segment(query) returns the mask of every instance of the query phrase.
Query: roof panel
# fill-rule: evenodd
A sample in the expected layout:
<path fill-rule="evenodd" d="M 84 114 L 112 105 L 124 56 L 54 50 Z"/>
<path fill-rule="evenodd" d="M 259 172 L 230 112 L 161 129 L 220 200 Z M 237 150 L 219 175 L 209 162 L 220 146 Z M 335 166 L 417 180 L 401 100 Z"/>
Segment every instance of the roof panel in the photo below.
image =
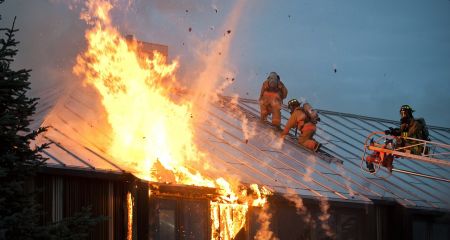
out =
<path fill-rule="evenodd" d="M 339 161 L 333 161 L 320 154 L 314 154 L 300 147 L 294 138 L 287 137 L 282 145 L 278 133 L 268 124 L 262 123 L 259 119 L 259 105 L 257 101 L 249 99 L 238 99 L 237 106 L 229 102 L 230 98 L 225 97 L 220 101 L 205 107 L 206 116 L 203 123 L 197 125 L 195 137 L 198 147 L 208 155 L 211 165 L 208 174 L 212 177 L 220 177 L 224 174 L 240 180 L 244 184 L 256 183 L 267 186 L 281 194 L 285 194 L 290 189 L 305 197 L 317 197 L 322 196 L 339 201 L 345 201 L 370 203 L 372 198 L 396 202 L 409 207 L 443 208 L 450 209 L 450 183 L 394 172 L 391 176 L 385 172 L 379 176 L 373 176 L 362 171 L 360 167 L 364 141 L 370 132 L 396 126 L 397 122 L 388 120 L 335 112 L 318 110 L 322 120 L 318 125 L 318 130 L 315 138 L 324 145 L 323 149 Z M 95 134 L 108 141 L 109 137 L 106 130 L 97 125 L 95 114 L 97 106 L 91 106 L 90 102 L 81 91 L 74 91 L 57 110 L 52 123 L 57 124 L 45 135 L 55 142 L 45 154 L 50 157 L 48 164 L 82 167 L 89 169 L 106 169 L 114 171 L 122 171 L 125 167 L 115 165 L 93 141 L 83 138 L 79 132 L 89 129 Z M 398 158 L 394 163 L 396 167 L 406 170 L 446 178 L 450 170 L 438 165 Z M 431 139 L 450 142 L 450 129 L 430 126 Z M 289 117 L 289 113 L 283 109 L 283 125 Z M 189 168 L 196 169 L 200 163 L 191 163 Z M 90 92 L 88 96 L 93 96 L 96 92 Z"/>
<path fill-rule="evenodd" d="M 367 135 L 373 131 L 378 131 L 397 126 L 395 121 L 393 121 L 341 113 L 319 110 L 322 121 L 318 125 L 318 130 L 315 137 L 321 142 L 335 155 L 344 160 L 343 171 L 350 177 L 346 178 L 353 180 L 347 184 L 360 191 L 366 192 L 369 198 L 381 193 L 385 197 L 392 197 L 398 201 L 405 199 L 406 204 L 411 206 L 438 207 L 448 208 L 449 204 L 450 188 L 449 183 L 427 179 L 420 177 L 399 173 L 395 173 L 391 176 L 385 179 L 367 174 L 360 170 L 361 158 L 363 151 L 363 144 Z M 441 177 L 448 176 L 448 169 L 432 164 L 403 159 L 395 162 L 396 165 L 410 171 L 416 171 L 423 174 L 434 175 Z M 256 101 L 244 99 L 238 104 L 248 113 L 257 116 L 259 108 Z M 430 126 L 431 137 L 441 134 L 440 138 L 444 138 L 450 135 L 446 128 L 436 128 Z M 321 175 L 313 178 L 324 182 L 329 179 L 321 179 Z M 284 119 L 288 119 L 288 113 L 283 110 Z M 330 174 L 333 176 L 339 176 L 339 174 Z M 315 170 L 321 171 L 314 165 Z M 367 192 L 366 185 L 371 191 Z"/>
<path fill-rule="evenodd" d="M 87 164 L 76 155 L 71 153 L 64 148 L 63 148 L 59 145 L 55 143 L 51 143 L 46 151 L 47 151 L 47 155 L 51 155 L 54 160 L 59 162 L 63 162 L 66 166 L 72 167 L 83 168 L 89 168 L 93 169 L 91 165 Z"/>

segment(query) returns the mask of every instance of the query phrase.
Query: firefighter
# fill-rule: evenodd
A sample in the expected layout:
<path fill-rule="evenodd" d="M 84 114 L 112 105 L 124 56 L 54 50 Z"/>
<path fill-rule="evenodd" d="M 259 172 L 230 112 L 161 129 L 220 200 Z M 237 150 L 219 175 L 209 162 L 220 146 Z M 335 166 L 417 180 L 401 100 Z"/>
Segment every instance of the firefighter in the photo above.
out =
<path fill-rule="evenodd" d="M 395 145 L 397 149 L 398 148 L 408 146 L 417 145 L 407 149 L 411 154 L 420 155 L 423 153 L 428 154 L 429 149 L 420 144 L 420 142 L 404 138 L 414 138 L 429 141 L 429 136 L 425 121 L 423 118 L 415 119 L 412 113 L 415 111 L 408 105 L 402 105 L 400 109 L 400 128 L 390 128 L 384 132 L 387 135 L 397 136 Z M 367 157 L 366 161 L 367 167 L 370 172 L 375 172 L 373 162 L 380 158 L 380 153 L 375 152 Z M 393 160 L 394 160 L 392 155 L 388 156 L 388 158 L 385 157 L 382 162 L 382 165 L 386 167 L 391 172 L 393 168 Z M 405 149 L 401 149 L 403 150 L 398 151 L 405 151 Z"/>
<path fill-rule="evenodd" d="M 423 118 L 415 119 L 413 115 L 414 110 L 408 105 L 402 105 L 400 109 L 400 117 L 401 115 L 400 124 L 400 128 L 390 128 L 384 132 L 386 133 L 384 134 L 396 136 L 400 137 L 413 138 L 429 141 L 429 136 L 425 121 Z M 397 143 L 397 147 L 399 147 L 411 145 L 418 144 L 418 142 L 413 140 L 407 139 L 399 138 L 399 142 Z M 423 145 L 419 145 L 411 148 L 411 154 L 421 155 L 424 150 Z M 427 149 L 425 149 L 425 153 L 427 153 Z"/>
<path fill-rule="evenodd" d="M 370 173 L 375 173 L 375 170 L 374 163 L 380 164 L 388 169 L 389 172 L 392 172 L 393 166 L 394 156 L 391 154 L 382 153 L 377 151 L 373 151 L 371 154 L 366 157 L 366 165 Z M 394 150 L 394 144 L 392 139 L 388 139 L 390 140 L 386 140 L 382 147 L 384 149 Z M 369 144 L 374 145 L 373 141 Z"/>
<path fill-rule="evenodd" d="M 298 140 L 299 144 L 315 152 L 319 150 L 321 144 L 314 140 L 313 137 L 316 131 L 316 123 L 321 119 L 312 119 L 309 115 L 301 105 L 300 101 L 293 99 L 288 102 L 288 107 L 290 111 L 291 115 L 281 135 L 282 139 L 289 133 L 290 129 L 295 127 L 302 132 Z"/>
<path fill-rule="evenodd" d="M 281 81 L 279 75 L 275 72 L 271 72 L 268 77 L 263 83 L 261 89 L 259 100 L 260 106 L 260 116 L 262 121 L 266 121 L 268 115 L 272 114 L 272 123 L 276 128 L 282 130 L 280 129 L 281 115 L 281 111 L 282 101 L 287 97 L 288 91 L 284 85 Z"/>

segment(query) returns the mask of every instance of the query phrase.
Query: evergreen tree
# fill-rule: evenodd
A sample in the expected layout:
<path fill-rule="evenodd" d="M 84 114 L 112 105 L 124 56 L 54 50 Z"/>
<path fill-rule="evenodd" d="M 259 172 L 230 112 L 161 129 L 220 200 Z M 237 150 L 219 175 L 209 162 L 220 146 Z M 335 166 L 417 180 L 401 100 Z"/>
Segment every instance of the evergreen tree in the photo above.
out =
<path fill-rule="evenodd" d="M 37 168 L 43 164 L 45 160 L 39 153 L 45 145 L 37 146 L 31 149 L 30 144 L 38 135 L 47 129 L 43 128 L 32 131 L 29 128 L 31 117 L 36 109 L 37 99 L 28 97 L 26 94 L 30 87 L 29 76 L 30 78 L 30 70 L 23 69 L 15 71 L 11 69 L 11 65 L 17 52 L 17 42 L 14 37 L 18 30 L 14 28 L 15 18 L 11 28 L 0 28 L 0 33 L 5 35 L 0 41 L 0 158 L 0 239 L 33 239 L 42 234 L 43 228 L 38 225 L 39 217 L 38 206 L 35 202 L 33 194 L 25 190 L 26 182 L 31 180 L 36 172 Z"/>
<path fill-rule="evenodd" d="M 44 239 L 61 240 L 74 240 L 85 239 L 89 237 L 90 230 L 98 223 L 107 219 L 104 217 L 96 217 L 92 216 L 91 209 L 90 207 L 84 207 L 81 211 L 77 213 L 72 217 L 64 219 L 49 226 L 48 231 L 47 237 Z"/>
<path fill-rule="evenodd" d="M 32 143 L 38 135 L 46 131 L 46 127 L 30 131 L 29 126 L 32 120 L 31 118 L 36 110 L 37 98 L 31 98 L 26 95 L 30 87 L 29 79 L 31 70 L 22 69 L 16 71 L 11 69 L 11 65 L 18 51 L 17 46 L 19 42 L 15 40 L 15 33 L 19 30 L 14 27 L 15 18 L 11 28 L 0 28 L 0 35 L 4 35 L 0 40 L 0 239 L 12 239 L 16 240 L 27 239 L 63 239 L 67 240 L 78 239 L 84 239 L 89 236 L 89 230 L 99 222 L 106 219 L 102 217 L 93 217 L 89 207 L 84 209 L 70 218 L 45 226 L 41 225 L 39 206 L 36 202 L 36 193 L 26 189 L 27 184 L 33 180 L 38 168 L 44 164 L 45 160 L 40 153 L 48 144 L 31 147 Z M 0 0 L 0 4 L 5 1 Z"/>

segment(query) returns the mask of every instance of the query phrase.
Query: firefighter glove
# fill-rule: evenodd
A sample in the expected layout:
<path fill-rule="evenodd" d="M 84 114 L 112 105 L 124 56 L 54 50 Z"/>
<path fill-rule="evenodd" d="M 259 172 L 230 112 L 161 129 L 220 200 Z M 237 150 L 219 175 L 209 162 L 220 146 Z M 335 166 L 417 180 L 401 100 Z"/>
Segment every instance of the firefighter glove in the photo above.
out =
<path fill-rule="evenodd" d="M 391 127 L 389 127 L 389 129 L 384 131 L 386 135 L 393 135 L 394 131 L 395 130 Z"/>

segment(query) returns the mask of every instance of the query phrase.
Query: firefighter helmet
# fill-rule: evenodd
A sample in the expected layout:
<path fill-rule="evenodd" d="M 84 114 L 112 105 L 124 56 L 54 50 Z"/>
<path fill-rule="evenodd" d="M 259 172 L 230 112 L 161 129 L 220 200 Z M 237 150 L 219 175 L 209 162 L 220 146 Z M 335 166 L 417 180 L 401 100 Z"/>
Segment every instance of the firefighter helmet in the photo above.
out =
<path fill-rule="evenodd" d="M 279 78 L 278 74 L 275 72 L 270 72 L 268 78 L 269 79 L 278 80 Z"/>
<path fill-rule="evenodd" d="M 290 99 L 292 100 L 288 101 L 288 107 L 291 113 L 298 107 L 302 104 L 296 99 Z"/>
<path fill-rule="evenodd" d="M 405 118 L 412 117 L 412 113 L 415 111 L 408 105 L 402 105 L 400 109 L 400 112 L 401 118 Z"/>
<path fill-rule="evenodd" d="M 271 72 L 267 78 L 268 84 L 268 88 L 266 90 L 270 92 L 277 92 L 277 94 L 280 90 L 280 85 L 279 87 L 280 80 L 279 75 L 275 72 Z"/>

